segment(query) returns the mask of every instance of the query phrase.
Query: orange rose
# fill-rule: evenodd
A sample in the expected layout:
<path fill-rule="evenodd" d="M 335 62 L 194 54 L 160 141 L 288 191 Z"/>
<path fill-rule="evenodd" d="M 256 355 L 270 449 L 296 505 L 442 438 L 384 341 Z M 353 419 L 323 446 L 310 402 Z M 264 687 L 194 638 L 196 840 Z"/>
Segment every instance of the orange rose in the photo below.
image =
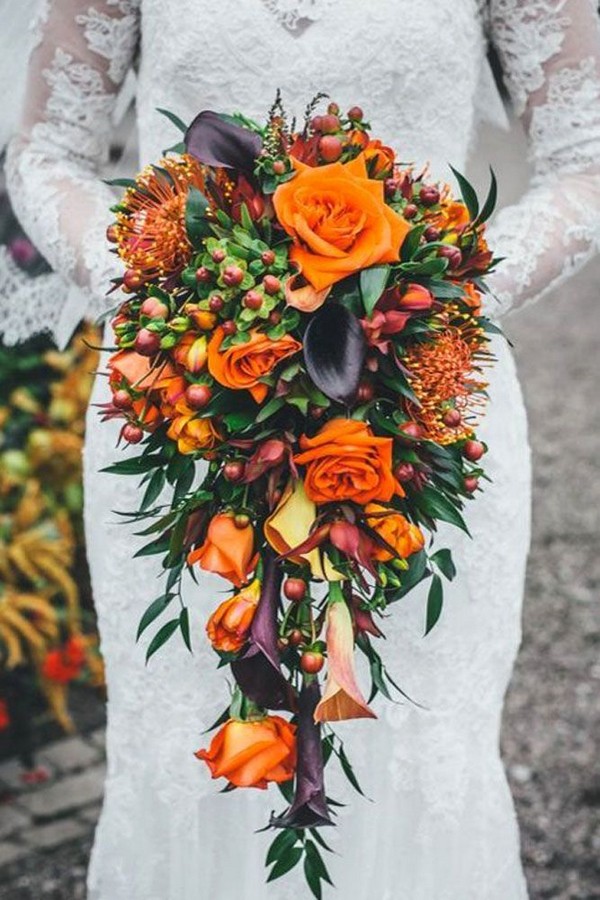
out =
<path fill-rule="evenodd" d="M 209 618 L 206 628 L 207 635 L 214 649 L 225 652 L 236 652 L 244 646 L 260 599 L 261 591 L 261 582 L 256 578 L 252 583 L 238 593 L 222 602 Z"/>
<path fill-rule="evenodd" d="M 189 410 L 189 414 L 182 414 L 175 417 L 168 428 L 167 435 L 171 440 L 176 441 L 179 452 L 183 454 L 190 454 L 202 450 L 211 449 L 221 440 L 221 436 L 210 418 L 197 418 L 193 410 Z"/>
<path fill-rule="evenodd" d="M 223 386 L 236 390 L 247 389 L 257 403 L 263 402 L 267 395 L 269 387 L 259 379 L 270 374 L 279 362 L 296 353 L 302 348 L 301 344 L 288 334 L 277 340 L 271 340 L 267 335 L 256 330 L 250 331 L 250 340 L 246 343 L 234 345 L 223 351 L 219 350 L 224 338 L 223 330 L 219 326 L 208 344 L 208 365 L 210 374 Z"/>
<path fill-rule="evenodd" d="M 205 542 L 201 547 L 190 552 L 188 556 L 188 564 L 192 565 L 198 563 L 203 570 L 218 574 L 228 579 L 238 588 L 247 583 L 250 574 L 256 565 L 257 557 L 253 555 L 254 545 L 254 532 L 251 524 L 239 528 L 235 523 L 233 515 L 225 513 L 219 513 L 213 517 L 209 525 Z"/>
<path fill-rule="evenodd" d="M 206 762 L 213 778 L 225 777 L 235 787 L 254 787 L 266 790 L 269 782 L 283 783 L 293 777 L 296 765 L 296 727 L 279 716 L 268 715 L 259 720 L 240 721 L 231 719 L 224 724 L 214 737 L 208 750 L 198 750 L 195 757 Z"/>
<path fill-rule="evenodd" d="M 369 179 L 363 153 L 345 165 L 338 162 L 318 167 L 309 167 L 295 160 L 291 160 L 298 173 L 295 178 L 279 186 L 272 197 L 279 223 L 295 240 L 290 252 L 290 259 L 299 265 L 302 273 L 318 292 L 347 276 L 367 267 L 380 263 L 398 261 L 401 243 L 411 226 L 385 204 L 383 182 Z"/>
<path fill-rule="evenodd" d="M 300 437 L 300 446 L 304 452 L 294 457 L 296 463 L 307 467 L 304 483 L 307 496 L 316 503 L 349 500 L 362 504 L 375 500 L 389 501 L 395 493 L 404 496 L 404 491 L 392 474 L 392 438 L 374 436 L 371 430 L 365 423 L 353 420 L 335 419 L 327 423 L 314 438 Z"/>
<path fill-rule="evenodd" d="M 423 549 L 425 541 L 421 530 L 415 525 L 409 522 L 403 515 L 398 512 L 375 503 L 370 503 L 364 508 L 367 516 L 367 524 L 375 531 L 392 547 L 396 550 L 398 556 L 405 558 Z M 393 558 L 393 554 L 375 543 L 372 555 L 373 559 L 384 562 Z"/>

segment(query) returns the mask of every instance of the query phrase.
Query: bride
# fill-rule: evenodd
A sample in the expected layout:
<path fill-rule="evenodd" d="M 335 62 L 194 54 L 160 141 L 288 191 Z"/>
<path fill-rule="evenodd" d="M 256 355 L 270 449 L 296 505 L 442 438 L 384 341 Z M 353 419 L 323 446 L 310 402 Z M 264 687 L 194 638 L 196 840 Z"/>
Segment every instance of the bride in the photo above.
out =
<path fill-rule="evenodd" d="M 262 118 L 280 86 L 288 108 L 300 107 L 320 89 L 345 108 L 360 103 L 377 132 L 400 151 L 401 159 L 430 163 L 434 176 L 447 179 L 447 162 L 464 169 L 475 126 L 475 111 L 489 40 L 495 45 L 513 105 L 528 131 L 534 177 L 524 199 L 497 215 L 489 242 L 505 260 L 494 279 L 488 314 L 495 318 L 553 288 L 594 253 L 600 238 L 600 39 L 594 3 L 587 0 L 222 0 L 46 0 L 40 4 L 21 128 L 9 147 L 8 170 L 12 202 L 29 234 L 63 280 L 65 287 L 32 310 L 16 305 L 3 312 L 6 335 L 16 341 L 33 328 L 50 330 L 63 342 L 81 316 L 97 316 L 114 302 L 104 294 L 116 267 L 104 238 L 112 196 L 97 175 L 111 140 L 111 115 L 119 89 L 134 61 L 138 67 L 137 115 L 141 161 L 153 160 L 177 139 L 169 122 L 154 111 L 163 106 L 188 121 L 201 109 L 237 110 Z M 336 852 L 328 861 L 339 897 L 354 900 L 523 900 L 526 896 L 515 816 L 498 749 L 502 703 L 520 638 L 520 615 L 529 530 L 530 477 L 525 415 L 512 357 L 504 339 L 493 339 L 498 362 L 491 376 L 489 410 L 480 434 L 490 447 L 486 468 L 493 481 L 468 512 L 473 541 L 448 528 L 440 533 L 440 545 L 451 547 L 461 575 L 449 586 L 443 620 L 423 639 L 424 595 L 412 593 L 388 625 L 387 655 L 403 688 L 423 706 L 382 704 L 378 723 L 353 722 L 341 730 L 369 801 L 333 785 L 332 795 L 349 802 L 328 837 Z M 223 585 L 204 574 L 199 585 L 187 584 L 195 654 L 173 640 L 145 667 L 144 648 L 133 642 L 139 617 L 159 588 L 145 559 L 131 560 L 138 540 L 112 511 L 136 508 L 136 485 L 98 471 L 116 458 L 116 429 L 101 425 L 92 406 L 88 419 L 85 471 L 87 543 L 108 679 L 107 790 L 89 872 L 89 900 L 279 900 L 307 895 L 300 875 L 264 886 L 264 850 L 272 836 L 253 834 L 281 804 L 279 796 L 250 791 L 221 795 L 192 753 L 207 740 L 201 734 L 219 714 L 223 687 L 201 625 Z M 107 400 L 105 378 L 97 378 L 92 402 Z"/>

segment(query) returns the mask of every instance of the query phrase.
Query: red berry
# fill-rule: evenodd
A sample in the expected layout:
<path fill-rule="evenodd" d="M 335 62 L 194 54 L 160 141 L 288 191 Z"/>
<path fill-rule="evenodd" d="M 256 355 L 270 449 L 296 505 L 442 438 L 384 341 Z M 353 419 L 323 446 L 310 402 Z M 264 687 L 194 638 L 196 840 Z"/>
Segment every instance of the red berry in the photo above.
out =
<path fill-rule="evenodd" d="M 275 326 L 280 324 L 282 317 L 281 313 L 277 310 L 273 310 L 270 314 L 268 320 L 271 325 Z"/>
<path fill-rule="evenodd" d="M 374 395 L 374 388 L 372 383 L 366 381 L 360 383 L 357 392 L 356 398 L 358 403 L 365 403 L 369 402 L 373 399 Z"/>
<path fill-rule="evenodd" d="M 127 423 L 122 427 L 121 434 L 123 439 L 132 444 L 138 444 L 142 439 L 144 433 L 140 427 L 131 423 Z"/>
<path fill-rule="evenodd" d="M 404 208 L 403 213 L 403 217 L 410 220 L 418 213 L 418 209 L 416 205 L 412 203 L 408 203 Z"/>
<path fill-rule="evenodd" d="M 363 110 L 358 106 L 352 106 L 348 111 L 347 116 L 350 120 L 355 122 L 363 120 Z"/>
<path fill-rule="evenodd" d="M 426 206 L 432 206 L 438 203 L 440 199 L 440 194 L 438 189 L 433 186 L 424 186 L 420 189 L 419 198 L 422 204 Z"/>
<path fill-rule="evenodd" d="M 226 255 L 225 251 L 221 248 L 216 248 L 211 255 L 212 260 L 216 263 L 221 263 L 225 259 Z"/>
<path fill-rule="evenodd" d="M 299 629 L 293 629 L 288 635 L 288 641 L 291 646 L 297 647 L 304 642 L 304 637 L 302 633 Z"/>
<path fill-rule="evenodd" d="M 464 480 L 464 488 L 467 492 L 472 493 L 478 488 L 479 480 L 476 476 L 467 476 Z"/>
<path fill-rule="evenodd" d="M 224 270 L 222 275 L 223 281 L 228 287 L 237 287 L 242 281 L 244 277 L 244 272 L 238 265 L 228 265 Z"/>
<path fill-rule="evenodd" d="M 275 259 L 275 254 L 271 249 L 264 251 L 261 255 L 261 261 L 264 266 L 270 266 L 274 263 Z"/>
<path fill-rule="evenodd" d="M 441 233 L 440 229 L 433 225 L 427 227 L 424 232 L 424 236 L 426 241 L 431 242 L 435 242 L 440 241 Z"/>
<path fill-rule="evenodd" d="M 281 284 L 280 279 L 273 275 L 268 274 L 264 276 L 263 285 L 264 289 L 267 294 L 272 295 L 277 294 L 281 289 Z"/>
<path fill-rule="evenodd" d="M 474 440 L 467 440 L 463 446 L 463 454 L 465 458 L 472 462 L 478 461 L 485 453 L 485 447 L 481 442 Z"/>
<path fill-rule="evenodd" d="M 247 528 L 250 524 L 250 517 L 246 514 L 239 513 L 234 516 L 234 522 L 235 526 L 239 529 L 243 529 Z"/>
<path fill-rule="evenodd" d="M 242 302 L 247 309 L 255 311 L 259 310 L 263 304 L 263 296 L 258 292 L 254 290 L 249 290 L 245 295 Z"/>
<path fill-rule="evenodd" d="M 318 115 L 312 118 L 310 125 L 313 131 L 320 132 L 322 129 L 323 116 Z"/>
<path fill-rule="evenodd" d="M 450 269 L 456 269 L 462 263 L 462 253 L 458 247 L 450 245 L 446 245 L 438 249 L 438 256 L 448 259 Z"/>
<path fill-rule="evenodd" d="M 287 599 L 293 602 L 299 602 L 303 600 L 306 594 L 307 585 L 303 579 L 291 577 L 284 582 L 283 589 L 284 594 Z"/>
<path fill-rule="evenodd" d="M 340 130 L 340 121 L 337 115 L 328 114 L 322 117 L 321 126 L 320 130 L 325 134 L 332 134 Z"/>
<path fill-rule="evenodd" d="M 195 275 L 197 283 L 202 283 L 206 284 L 211 282 L 213 277 L 211 271 L 205 266 L 200 266 L 196 271 Z"/>
<path fill-rule="evenodd" d="M 233 482 L 241 481 L 245 473 L 245 465 L 243 461 L 238 460 L 227 461 L 223 467 L 223 474 L 226 480 Z"/>
<path fill-rule="evenodd" d="M 390 198 L 394 196 L 398 188 L 398 182 L 393 178 L 387 178 L 384 182 L 384 186 L 386 197 Z"/>
<path fill-rule="evenodd" d="M 224 301 L 220 294 L 215 294 L 210 297 L 209 302 L 209 309 L 213 312 L 218 313 L 223 309 L 224 305 Z"/>
<path fill-rule="evenodd" d="M 190 384 L 185 391 L 185 396 L 187 404 L 193 409 L 197 410 L 203 408 L 208 405 L 212 397 L 212 391 L 209 385 L 205 384 Z"/>
<path fill-rule="evenodd" d="M 138 289 L 143 283 L 140 273 L 133 269 L 127 269 L 123 277 L 123 283 L 129 290 L 134 291 Z"/>
<path fill-rule="evenodd" d="M 276 175 L 281 175 L 285 174 L 286 170 L 286 165 L 283 160 L 277 159 L 273 164 L 273 170 Z"/>
<path fill-rule="evenodd" d="M 334 102 L 329 102 L 327 109 L 327 113 L 331 115 L 338 116 L 340 112 L 340 108 L 338 104 Z"/>
<path fill-rule="evenodd" d="M 124 410 L 131 408 L 132 404 L 132 400 L 130 394 L 125 389 L 121 389 L 116 391 L 113 395 L 113 405 L 118 409 Z"/>
<path fill-rule="evenodd" d="M 143 327 L 138 333 L 135 339 L 134 345 L 134 349 L 141 355 L 150 357 L 155 355 L 160 350 L 160 339 L 159 335 Z"/>
<path fill-rule="evenodd" d="M 114 243 L 118 243 L 118 232 L 117 225 L 113 223 L 113 224 L 109 225 L 106 231 L 106 237 L 109 242 Z"/>
<path fill-rule="evenodd" d="M 322 158 L 326 163 L 332 163 L 338 160 L 341 156 L 343 150 L 343 146 L 339 138 L 338 138 L 333 135 L 327 134 L 319 140 L 319 151 Z"/>
<path fill-rule="evenodd" d="M 301 655 L 300 664 L 302 671 L 308 674 L 317 674 L 323 667 L 325 659 L 322 653 L 314 651 L 306 651 Z"/>
<path fill-rule="evenodd" d="M 445 425 L 452 428 L 456 428 L 460 425 L 462 421 L 462 417 L 460 413 L 457 409 L 450 409 L 443 415 L 443 421 Z"/>
<path fill-rule="evenodd" d="M 166 319 L 169 311 L 167 306 L 165 303 L 154 297 L 148 297 L 142 304 L 140 308 L 140 313 L 151 318 L 159 318 Z"/>
<path fill-rule="evenodd" d="M 423 434 L 423 429 L 417 422 L 405 422 L 398 428 L 401 434 L 413 440 L 418 440 L 422 438 Z"/>
<path fill-rule="evenodd" d="M 226 336 L 230 336 L 236 333 L 237 329 L 237 326 L 234 320 L 226 320 L 222 325 L 223 332 Z"/>
<path fill-rule="evenodd" d="M 366 367 L 370 372 L 375 373 L 379 370 L 379 359 L 375 356 L 368 356 L 366 359 Z"/>
<path fill-rule="evenodd" d="M 414 466 L 408 462 L 402 462 L 394 470 L 394 477 L 401 483 L 405 483 L 411 481 L 415 474 Z"/>

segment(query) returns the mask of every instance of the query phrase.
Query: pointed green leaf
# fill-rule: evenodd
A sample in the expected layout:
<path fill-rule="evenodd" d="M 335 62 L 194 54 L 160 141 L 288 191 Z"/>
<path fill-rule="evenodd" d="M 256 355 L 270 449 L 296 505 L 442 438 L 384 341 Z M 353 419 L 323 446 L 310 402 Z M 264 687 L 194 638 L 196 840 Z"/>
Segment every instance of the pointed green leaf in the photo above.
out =
<path fill-rule="evenodd" d="M 390 265 L 378 265 L 362 270 L 360 274 L 360 289 L 364 308 L 368 315 L 371 315 L 386 286 L 390 271 Z"/>
<path fill-rule="evenodd" d="M 475 191 L 469 181 L 459 172 L 451 166 L 449 166 L 458 183 L 462 197 L 472 220 L 477 218 L 479 211 L 479 202 Z"/>
<path fill-rule="evenodd" d="M 443 607 L 443 587 L 441 579 L 439 575 L 435 574 L 432 579 L 428 595 L 426 618 L 426 627 L 425 636 L 429 633 L 438 621 Z"/>
<path fill-rule="evenodd" d="M 156 108 L 156 111 L 168 119 L 184 134 L 187 130 L 188 126 L 176 115 L 170 111 L 163 108 Z"/>
<path fill-rule="evenodd" d="M 190 638 L 189 615 L 188 607 L 183 607 L 180 612 L 179 620 L 179 624 L 183 640 L 187 648 L 191 652 L 192 650 Z"/>
<path fill-rule="evenodd" d="M 179 618 L 175 618 L 170 620 L 164 624 L 154 636 L 149 644 L 146 655 L 146 663 L 157 650 L 161 648 L 179 627 Z"/>
<path fill-rule="evenodd" d="M 145 611 L 140 620 L 136 637 L 137 642 L 145 630 L 167 607 L 175 595 L 172 593 L 167 593 L 157 598 L 151 603 Z"/>

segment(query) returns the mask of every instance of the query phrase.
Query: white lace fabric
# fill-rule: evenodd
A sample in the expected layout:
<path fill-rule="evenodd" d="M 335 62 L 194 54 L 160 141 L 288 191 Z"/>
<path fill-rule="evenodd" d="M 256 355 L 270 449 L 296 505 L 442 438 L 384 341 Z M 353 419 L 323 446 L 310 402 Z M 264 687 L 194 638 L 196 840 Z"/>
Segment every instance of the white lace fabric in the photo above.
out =
<path fill-rule="evenodd" d="M 324 89 L 343 106 L 363 105 L 376 134 L 399 149 L 405 161 L 430 162 L 435 176 L 447 178 L 447 161 L 464 170 L 473 131 L 475 104 L 488 36 L 497 46 L 513 100 L 528 130 L 535 175 L 523 200 L 496 216 L 489 242 L 506 259 L 493 283 L 500 302 L 489 299 L 492 316 L 537 298 L 597 251 L 599 237 L 600 41 L 592 0 L 323 0 L 46 0 L 42 3 L 22 125 L 10 148 L 8 173 L 13 204 L 29 235 L 58 272 L 56 286 L 24 305 L 18 287 L 2 292 L 2 324 L 12 340 L 25 338 L 35 327 L 66 333 L 83 314 L 93 315 L 114 303 L 104 295 L 116 263 L 104 244 L 111 194 L 97 177 L 110 139 L 110 117 L 118 89 L 140 41 L 137 110 L 141 160 L 148 163 L 177 139 L 170 124 L 155 113 L 164 106 L 188 121 L 203 106 L 264 116 L 278 86 L 299 115 L 310 95 Z M 451 547 L 460 573 L 449 590 L 440 625 L 423 640 L 424 590 L 401 600 L 386 623 L 384 654 L 402 687 L 425 706 L 378 704 L 379 722 L 346 723 L 340 730 L 372 804 L 352 795 L 335 776 L 330 792 L 350 805 L 328 837 L 339 853 L 330 862 L 339 897 L 372 900 L 525 900 L 514 812 L 497 749 L 503 697 L 520 640 L 520 614 L 529 529 L 529 465 L 524 408 L 510 352 L 501 339 L 493 339 L 498 361 L 490 376 L 490 403 L 481 434 L 490 447 L 485 466 L 493 481 L 466 511 L 473 541 L 444 527 L 437 545 Z M 112 511 L 137 507 L 135 482 L 98 472 L 114 458 L 118 424 L 101 425 L 91 407 L 85 449 L 86 524 L 89 556 L 108 680 L 108 780 L 89 880 L 89 900 L 286 900 L 306 895 L 299 877 L 265 887 L 262 851 L 270 836 L 253 834 L 282 803 L 276 792 L 240 791 L 221 796 L 192 752 L 209 739 L 200 733 L 220 714 L 228 688 L 203 635 L 203 624 L 225 586 L 207 575 L 184 589 L 192 620 L 193 657 L 174 639 L 145 667 L 143 646 L 133 643 L 139 616 L 161 589 L 150 560 L 130 558 L 138 540 Z M 106 401 L 105 382 L 98 378 L 92 401 Z"/>

